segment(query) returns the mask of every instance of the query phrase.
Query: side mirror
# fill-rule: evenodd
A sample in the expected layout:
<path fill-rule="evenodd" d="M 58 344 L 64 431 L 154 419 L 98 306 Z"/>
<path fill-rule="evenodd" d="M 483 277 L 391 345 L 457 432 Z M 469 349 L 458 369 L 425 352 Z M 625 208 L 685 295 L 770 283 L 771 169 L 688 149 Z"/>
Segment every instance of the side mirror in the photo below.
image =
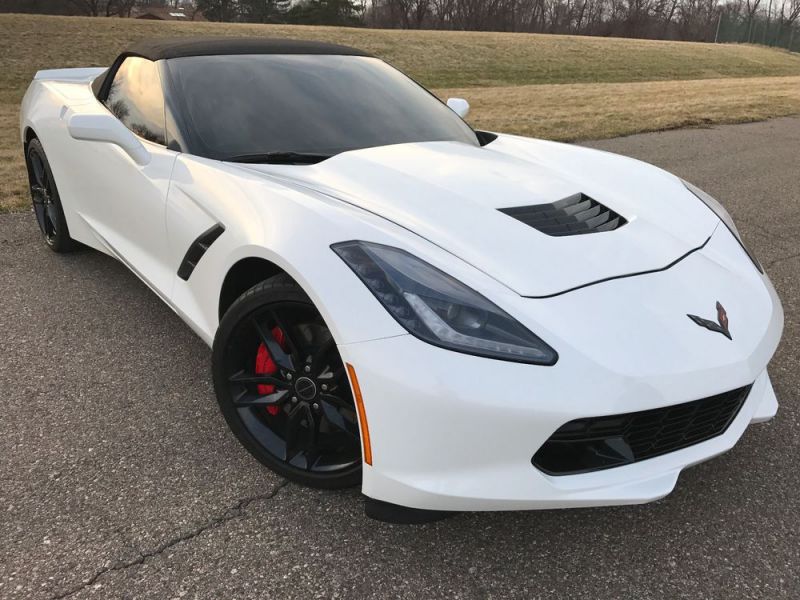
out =
<path fill-rule="evenodd" d="M 457 115 L 463 119 L 466 118 L 469 113 L 470 108 L 469 104 L 466 99 L 458 98 L 448 98 L 446 103 L 449 108 L 454 111 Z"/>
<path fill-rule="evenodd" d="M 108 142 L 117 145 L 123 150 L 138 164 L 142 166 L 147 165 L 150 161 L 151 157 L 148 151 L 135 135 L 117 119 L 109 114 L 74 114 L 68 118 L 67 128 L 72 138 L 79 140 Z"/>

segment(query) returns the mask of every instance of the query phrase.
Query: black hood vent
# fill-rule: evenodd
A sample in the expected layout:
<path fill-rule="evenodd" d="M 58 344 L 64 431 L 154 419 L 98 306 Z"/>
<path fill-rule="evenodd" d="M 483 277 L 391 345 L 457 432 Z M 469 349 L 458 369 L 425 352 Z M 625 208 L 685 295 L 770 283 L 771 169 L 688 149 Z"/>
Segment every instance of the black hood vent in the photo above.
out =
<path fill-rule="evenodd" d="M 585 234 L 615 230 L 627 223 L 624 217 L 582 193 L 578 193 L 553 203 L 529 206 L 498 209 L 502 212 L 550 236 L 564 236 Z"/>

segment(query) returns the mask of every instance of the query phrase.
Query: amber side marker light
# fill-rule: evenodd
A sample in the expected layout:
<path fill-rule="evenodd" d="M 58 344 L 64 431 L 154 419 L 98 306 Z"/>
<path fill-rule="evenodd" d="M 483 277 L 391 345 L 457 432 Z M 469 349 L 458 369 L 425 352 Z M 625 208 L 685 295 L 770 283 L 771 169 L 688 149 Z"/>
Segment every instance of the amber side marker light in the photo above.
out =
<path fill-rule="evenodd" d="M 371 466 L 372 464 L 372 456 L 370 438 L 362 395 L 354 367 L 350 364 L 346 362 L 346 366 L 353 391 L 358 414 L 364 454 L 364 462 Z"/>

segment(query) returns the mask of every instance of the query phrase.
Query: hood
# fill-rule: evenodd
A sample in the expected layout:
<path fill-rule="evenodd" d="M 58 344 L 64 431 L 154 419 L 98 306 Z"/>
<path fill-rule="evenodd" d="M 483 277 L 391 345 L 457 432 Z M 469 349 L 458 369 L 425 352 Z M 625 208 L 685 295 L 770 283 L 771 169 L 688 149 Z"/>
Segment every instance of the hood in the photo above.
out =
<path fill-rule="evenodd" d="M 453 142 L 432 142 L 396 145 L 346 152 L 313 166 L 253 165 L 257 170 L 300 183 L 379 215 L 423 237 L 459 257 L 523 296 L 538 297 L 556 294 L 608 278 L 664 268 L 708 240 L 719 220 L 681 184 L 680 179 L 650 165 L 612 154 L 569 145 L 503 135 L 485 148 Z M 628 222 L 614 230 L 575 235 L 552 236 L 499 209 L 550 204 L 580 193 L 623 217 Z"/>

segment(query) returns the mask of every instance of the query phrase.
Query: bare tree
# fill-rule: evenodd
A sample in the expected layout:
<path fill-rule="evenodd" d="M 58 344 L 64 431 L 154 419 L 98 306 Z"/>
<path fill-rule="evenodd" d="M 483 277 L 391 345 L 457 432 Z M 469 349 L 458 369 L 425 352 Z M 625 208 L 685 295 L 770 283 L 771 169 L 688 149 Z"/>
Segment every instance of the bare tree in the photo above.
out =
<path fill-rule="evenodd" d="M 800 0 L 784 0 L 781 6 L 780 13 L 778 20 L 778 28 L 775 37 L 776 44 L 781 38 L 784 28 L 790 29 L 790 38 L 788 46 L 791 50 L 794 34 L 794 25 L 800 16 Z"/>
<path fill-rule="evenodd" d="M 753 31 L 753 27 L 754 17 L 760 5 L 761 0 L 745 0 L 745 6 L 748 26 L 747 31 L 747 38 L 746 40 L 748 43 L 752 41 Z"/>

